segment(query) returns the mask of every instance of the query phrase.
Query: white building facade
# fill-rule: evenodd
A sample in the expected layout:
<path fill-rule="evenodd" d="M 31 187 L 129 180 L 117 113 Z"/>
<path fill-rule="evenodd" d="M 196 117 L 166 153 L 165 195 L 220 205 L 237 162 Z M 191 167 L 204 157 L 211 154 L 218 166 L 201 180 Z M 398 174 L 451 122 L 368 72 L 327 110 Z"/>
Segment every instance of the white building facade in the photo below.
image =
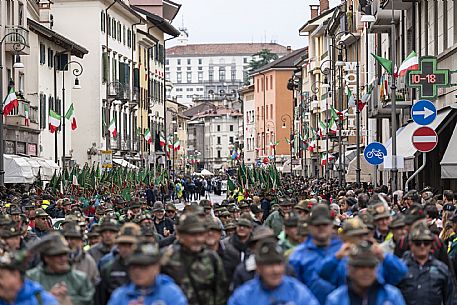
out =
<path fill-rule="evenodd" d="M 249 62 L 253 59 L 253 54 L 265 49 L 271 50 L 271 52 L 276 54 L 280 57 L 286 54 L 288 48 L 275 43 L 238 43 L 216 44 L 188 44 L 186 31 L 182 28 L 182 33 L 177 46 L 172 47 L 167 49 L 166 72 L 166 79 L 171 81 L 174 87 L 168 94 L 182 104 L 191 105 L 194 99 L 206 99 L 229 94 L 235 95 L 238 90 L 248 79 Z"/>

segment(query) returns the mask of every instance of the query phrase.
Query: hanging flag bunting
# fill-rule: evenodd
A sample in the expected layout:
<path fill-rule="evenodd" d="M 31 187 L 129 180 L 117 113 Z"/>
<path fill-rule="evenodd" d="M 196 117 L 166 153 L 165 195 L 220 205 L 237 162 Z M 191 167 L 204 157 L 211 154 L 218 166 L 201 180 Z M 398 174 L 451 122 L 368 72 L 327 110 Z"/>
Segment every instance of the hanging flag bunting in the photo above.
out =
<path fill-rule="evenodd" d="M 180 140 L 178 139 L 177 138 L 173 145 L 173 150 L 176 151 L 180 150 L 181 146 L 180 145 Z"/>
<path fill-rule="evenodd" d="M 166 140 L 164 135 L 163 132 L 160 132 L 159 139 L 161 148 L 162 146 L 163 148 L 166 144 Z"/>
<path fill-rule="evenodd" d="M 346 88 L 346 94 L 348 98 L 348 106 L 350 107 L 354 107 L 356 103 L 355 100 L 355 99 L 350 88 L 347 85 Z"/>
<path fill-rule="evenodd" d="M 9 115 L 14 108 L 18 106 L 18 101 L 16 96 L 14 87 L 12 85 L 9 90 L 9 92 L 5 99 L 4 104 L 3 112 L 5 117 L 6 116 Z"/>
<path fill-rule="evenodd" d="M 50 110 L 49 113 L 49 128 L 51 133 L 53 133 L 59 128 L 61 121 L 61 116 L 52 110 Z"/>
<path fill-rule="evenodd" d="M 112 136 L 115 138 L 117 137 L 117 134 L 116 121 L 114 117 L 113 118 L 111 121 L 108 129 Z"/>
<path fill-rule="evenodd" d="M 338 122 L 339 118 L 338 114 L 333 106 L 331 106 L 330 110 L 331 116 L 329 124 L 329 130 L 332 135 L 336 135 L 338 130 Z"/>
<path fill-rule="evenodd" d="M 152 140 L 152 138 L 151 133 L 149 128 L 145 131 L 145 135 L 144 135 L 146 142 L 147 140 L 148 145 L 151 144 Z"/>
<path fill-rule="evenodd" d="M 398 76 L 402 77 L 406 76 L 406 74 L 408 70 L 418 70 L 419 66 L 419 60 L 417 55 L 415 51 L 412 51 L 408 56 L 401 64 L 398 71 Z"/>
<path fill-rule="evenodd" d="M 71 129 L 74 130 L 77 128 L 77 125 L 75 116 L 73 103 L 72 103 L 67 111 L 65 115 L 65 118 L 70 121 L 71 121 Z"/>
<path fill-rule="evenodd" d="M 370 54 L 376 59 L 376 60 L 387 72 L 387 73 L 392 75 L 393 71 L 392 62 L 391 60 L 384 58 L 373 53 Z"/>

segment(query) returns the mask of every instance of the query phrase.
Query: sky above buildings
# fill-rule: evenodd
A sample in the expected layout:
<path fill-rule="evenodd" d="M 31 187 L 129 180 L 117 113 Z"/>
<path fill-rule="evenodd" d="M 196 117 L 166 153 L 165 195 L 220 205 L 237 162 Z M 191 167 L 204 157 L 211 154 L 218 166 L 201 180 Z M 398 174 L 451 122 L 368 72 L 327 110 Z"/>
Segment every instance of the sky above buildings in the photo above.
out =
<path fill-rule="evenodd" d="M 189 43 L 257 42 L 276 42 L 285 46 L 289 45 L 296 49 L 306 45 L 306 38 L 299 36 L 298 29 L 309 20 L 310 13 L 309 4 L 318 4 L 319 0 L 193 0 L 175 0 L 182 5 L 181 10 L 173 22 L 174 27 L 180 27 L 184 24 L 189 33 Z M 334 6 L 340 1 L 330 0 L 330 7 Z M 167 44 L 171 46 L 177 44 L 172 40 Z"/>

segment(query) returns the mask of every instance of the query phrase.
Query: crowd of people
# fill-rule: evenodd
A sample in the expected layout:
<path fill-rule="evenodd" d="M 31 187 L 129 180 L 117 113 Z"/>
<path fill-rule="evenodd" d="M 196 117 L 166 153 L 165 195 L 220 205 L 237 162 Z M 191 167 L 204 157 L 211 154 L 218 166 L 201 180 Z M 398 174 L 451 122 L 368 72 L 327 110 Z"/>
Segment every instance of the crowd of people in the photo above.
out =
<path fill-rule="evenodd" d="M 226 199 L 216 202 L 184 192 L 189 179 L 178 179 L 172 184 L 139 188 L 131 194 L 131 200 L 107 193 L 98 193 L 90 198 L 74 197 L 52 191 L 18 186 L 0 190 L 3 202 L 0 218 L 0 304 L 41 305 L 150 305 L 154 304 L 199 305 L 289 304 L 304 305 L 388 304 L 397 305 L 457 305 L 457 194 L 450 190 L 440 193 L 431 189 L 390 192 L 386 186 L 377 187 L 348 185 L 342 188 L 332 181 L 284 176 L 279 189 L 238 190 L 228 194 Z"/>

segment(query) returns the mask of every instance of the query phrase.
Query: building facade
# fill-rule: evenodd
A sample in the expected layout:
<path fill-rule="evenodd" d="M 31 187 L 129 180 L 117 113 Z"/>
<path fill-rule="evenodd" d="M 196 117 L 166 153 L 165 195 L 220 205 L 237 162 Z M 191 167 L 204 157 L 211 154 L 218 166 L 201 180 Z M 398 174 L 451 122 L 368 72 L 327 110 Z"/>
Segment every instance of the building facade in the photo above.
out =
<path fill-rule="evenodd" d="M 248 79 L 249 62 L 254 58 L 253 55 L 266 48 L 280 57 L 288 53 L 288 48 L 275 43 L 238 43 L 216 44 L 188 44 L 187 30 L 181 29 L 182 33 L 179 39 L 178 45 L 167 49 L 166 74 L 166 78 L 171 81 L 174 85 L 173 89 L 169 92 L 170 96 L 176 98 L 178 102 L 189 105 L 196 99 L 209 99 L 217 96 L 236 93 L 238 90 Z"/>
<path fill-rule="evenodd" d="M 255 163 L 256 155 L 256 145 L 255 112 L 254 85 L 250 85 L 244 87 L 239 90 L 241 100 L 243 101 L 243 125 L 242 132 L 240 135 L 243 140 L 243 144 L 242 148 L 243 154 L 243 160 L 247 165 Z"/>

